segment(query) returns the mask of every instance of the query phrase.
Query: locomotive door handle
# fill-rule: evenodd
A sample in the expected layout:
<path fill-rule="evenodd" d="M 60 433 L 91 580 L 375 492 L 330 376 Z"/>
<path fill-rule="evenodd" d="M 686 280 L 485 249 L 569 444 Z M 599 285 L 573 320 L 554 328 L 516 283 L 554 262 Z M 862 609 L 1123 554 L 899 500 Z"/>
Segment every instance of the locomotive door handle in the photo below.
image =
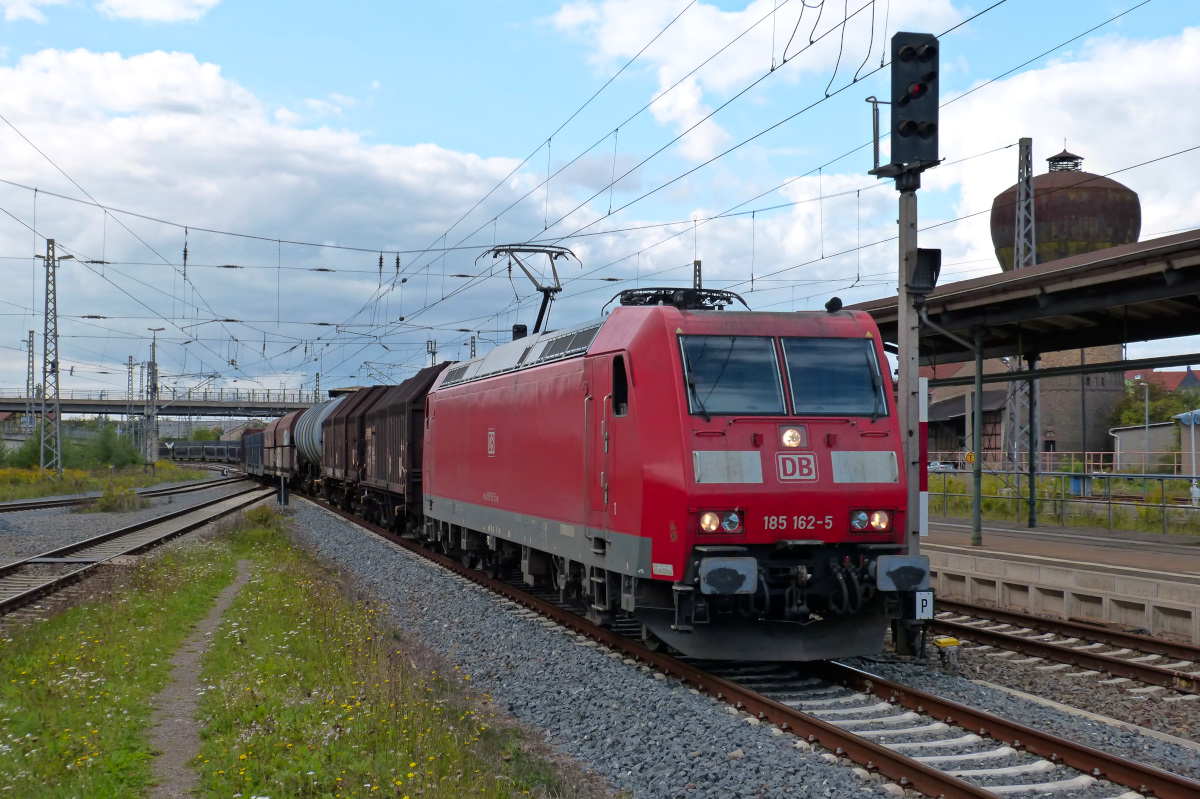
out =
<path fill-rule="evenodd" d="M 607 394 L 603 399 L 602 413 L 601 430 L 602 439 L 604 443 L 604 450 L 606 454 L 609 450 L 608 415 L 609 400 L 612 398 L 612 394 Z"/>

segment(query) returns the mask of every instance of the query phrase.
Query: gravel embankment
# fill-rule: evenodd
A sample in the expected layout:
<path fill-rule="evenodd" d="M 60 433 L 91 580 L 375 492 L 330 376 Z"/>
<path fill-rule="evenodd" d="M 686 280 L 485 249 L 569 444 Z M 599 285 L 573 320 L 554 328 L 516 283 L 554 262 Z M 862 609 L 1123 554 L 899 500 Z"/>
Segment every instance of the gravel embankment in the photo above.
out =
<path fill-rule="evenodd" d="M 1200 781 L 1200 750 L 1181 745 L 1035 703 L 945 672 L 935 665 L 923 666 L 856 659 L 850 665 L 963 704 L 1124 757 L 1132 756 L 1142 762 Z M 1009 664 L 966 651 L 959 654 L 966 675 L 1009 688 L 1180 737 L 1196 739 L 1200 721 L 1200 701 L 1165 702 L 1153 694 L 1126 694 L 1124 689 L 1140 687 L 1137 683 L 1108 686 L 1098 685 L 1097 677 L 1064 677 L 1062 672 L 1037 672 L 1032 665 Z M 1129 713 L 1129 707 L 1146 707 L 1142 713 Z"/>
<path fill-rule="evenodd" d="M 1200 697 L 1181 699 L 1190 695 L 1164 689 L 1155 690 L 1134 680 L 1108 684 L 1109 675 L 1083 675 L 1082 670 L 1072 667 L 1047 671 L 1036 667 L 1054 665 L 1048 661 L 1033 663 L 1014 663 L 1004 658 L 990 657 L 990 652 L 975 652 L 968 650 L 959 654 L 970 677 L 1050 699 L 1078 709 L 1103 715 L 1169 735 L 1195 741 L 1200 749 Z M 1184 669 L 1188 671 L 1200 670 L 1198 664 Z M 1162 658 L 1157 663 L 1169 663 L 1172 659 Z M 1022 655 L 1015 655 L 1014 659 L 1023 659 Z M 1200 762 L 1200 750 L 1195 757 Z"/>
<path fill-rule="evenodd" d="M 817 753 L 795 749 L 796 739 L 730 713 L 727 707 L 669 679 L 658 678 L 542 620 L 529 616 L 477 587 L 470 585 L 307 502 L 293 505 L 296 532 L 308 548 L 356 576 L 360 585 L 386 603 L 403 632 L 461 668 L 476 691 L 485 692 L 523 723 L 544 730 L 546 742 L 604 776 L 615 789 L 636 797 L 834 797 L 884 795 L 880 781 L 861 782 L 849 769 L 822 761 Z"/>
<path fill-rule="evenodd" d="M 155 517 L 167 511 L 187 508 L 218 497 L 230 495 L 244 489 L 247 485 L 228 484 L 176 496 L 148 499 L 149 506 L 140 510 L 121 513 L 81 513 L 77 507 L 14 512 L 0 514 L 0 565 L 42 553 Z"/>

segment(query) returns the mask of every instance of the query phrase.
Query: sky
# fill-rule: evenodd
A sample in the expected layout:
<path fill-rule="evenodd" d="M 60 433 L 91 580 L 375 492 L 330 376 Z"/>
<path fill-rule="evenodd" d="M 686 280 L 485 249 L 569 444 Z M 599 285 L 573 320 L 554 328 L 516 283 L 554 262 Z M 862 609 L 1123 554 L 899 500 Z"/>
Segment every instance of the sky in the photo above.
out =
<path fill-rule="evenodd" d="M 986 214 L 994 196 L 1015 183 L 1018 138 L 1033 137 L 1036 173 L 1064 146 L 1085 157 L 1084 170 L 1113 176 L 1142 197 L 1142 240 L 1199 226 L 1200 96 L 1200 6 L 1192 0 L 990 0 L 742 0 L 594 0 L 456 3 L 193 0 L 0 0 L 0 392 L 24 391 L 29 329 L 41 374 L 46 238 L 65 256 L 57 271 L 62 390 L 125 389 L 127 360 L 148 361 L 154 327 L 163 382 L 179 388 L 313 389 L 398 381 L 437 357 L 455 361 L 509 339 L 514 322 L 533 326 L 541 296 L 520 269 L 484 253 L 491 245 L 535 242 L 568 247 L 578 259 L 556 262 L 564 289 L 551 309 L 550 328 L 594 320 L 617 291 L 637 285 L 690 285 L 692 260 L 701 259 L 706 286 L 735 290 L 756 310 L 816 310 L 835 294 L 848 304 L 895 294 L 897 195 L 890 181 L 873 179 L 869 96 L 888 96 L 887 42 L 897 30 L 941 36 L 941 166 L 925 173 L 920 194 L 921 246 L 943 249 L 942 283 L 998 272 Z M 1195 340 L 1130 344 L 1129 357 L 1200 351 Z M 540 282 L 550 281 L 545 257 L 528 261 Z"/>

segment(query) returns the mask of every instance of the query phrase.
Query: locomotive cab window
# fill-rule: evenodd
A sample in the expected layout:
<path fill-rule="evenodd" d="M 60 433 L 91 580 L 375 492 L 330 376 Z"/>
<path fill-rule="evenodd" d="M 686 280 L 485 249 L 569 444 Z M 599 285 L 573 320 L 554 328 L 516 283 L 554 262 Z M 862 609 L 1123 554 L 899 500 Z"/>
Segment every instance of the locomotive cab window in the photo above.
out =
<path fill-rule="evenodd" d="M 885 382 L 881 374 L 872 339 L 828 338 L 783 338 L 783 345 L 795 415 L 887 416 L 889 412 Z"/>
<path fill-rule="evenodd" d="M 690 413 L 707 417 L 714 414 L 781 414 L 786 413 L 778 361 L 774 340 L 769 337 L 731 336 L 680 336 L 686 395 Z"/>
<path fill-rule="evenodd" d="M 613 358 L 613 378 L 612 385 L 614 416 L 619 417 L 627 416 L 629 399 L 628 384 L 624 356 L 618 355 Z"/>

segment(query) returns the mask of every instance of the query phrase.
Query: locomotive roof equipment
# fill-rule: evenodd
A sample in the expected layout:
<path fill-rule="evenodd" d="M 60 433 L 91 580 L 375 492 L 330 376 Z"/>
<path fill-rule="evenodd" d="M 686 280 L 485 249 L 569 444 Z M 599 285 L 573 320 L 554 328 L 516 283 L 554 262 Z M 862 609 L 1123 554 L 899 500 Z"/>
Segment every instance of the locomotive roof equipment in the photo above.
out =
<path fill-rule="evenodd" d="M 536 290 L 542 293 L 543 297 L 533 332 L 535 334 L 540 332 L 554 295 L 562 291 L 562 287 L 555 264 L 556 260 L 571 257 L 583 266 L 580 260 L 570 249 L 552 245 L 500 245 L 484 251 L 476 260 L 476 262 L 491 252 L 493 260 L 506 254 L 510 259 L 509 268 L 513 259 L 535 286 Z M 538 281 L 520 258 L 518 254 L 544 254 L 548 257 L 550 267 L 554 280 L 553 285 L 544 286 Z"/>

